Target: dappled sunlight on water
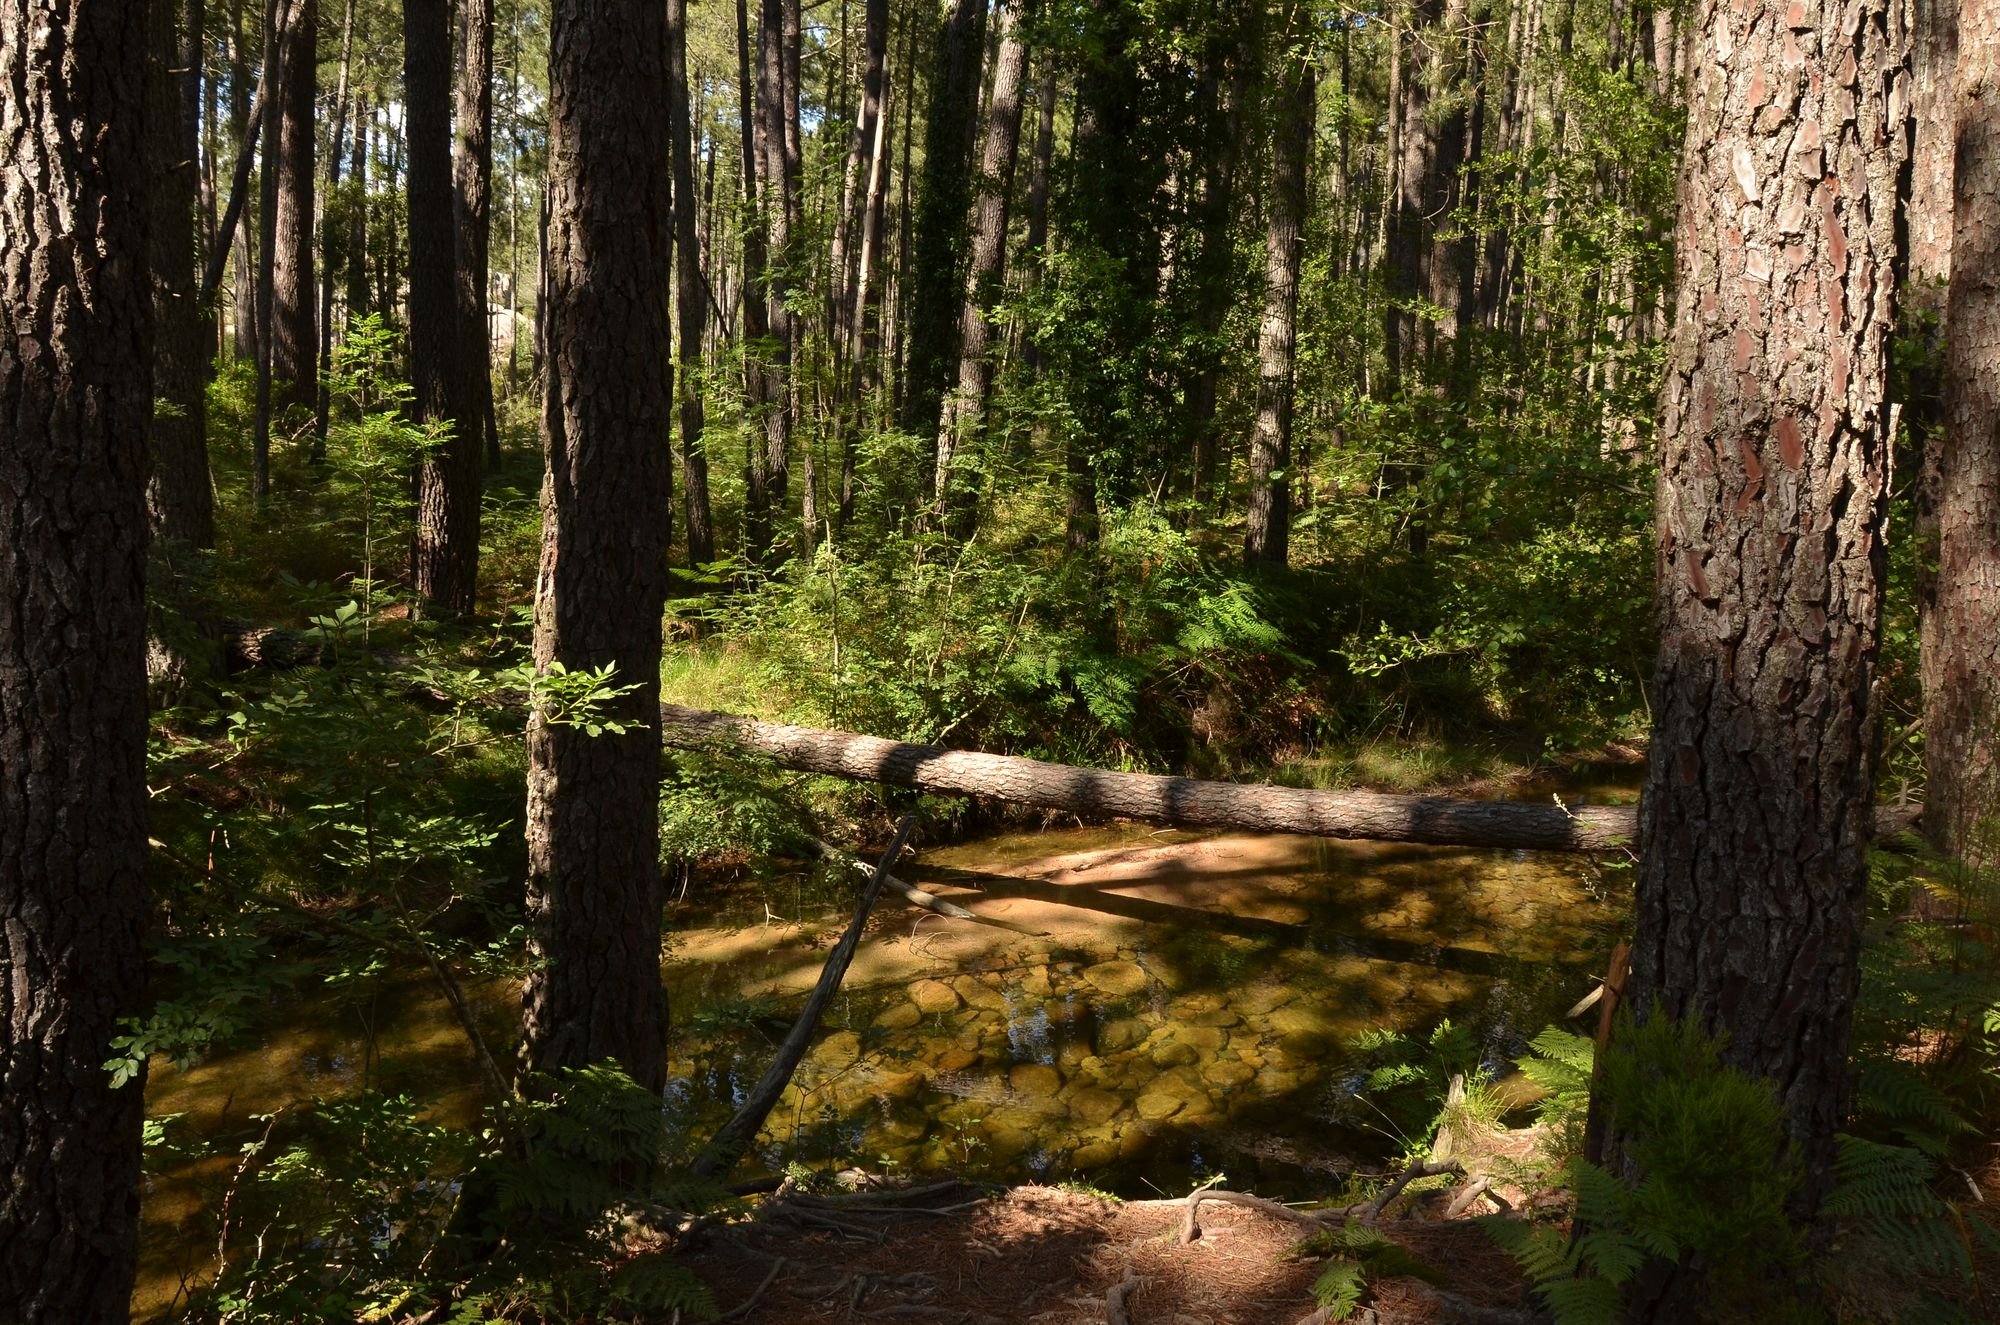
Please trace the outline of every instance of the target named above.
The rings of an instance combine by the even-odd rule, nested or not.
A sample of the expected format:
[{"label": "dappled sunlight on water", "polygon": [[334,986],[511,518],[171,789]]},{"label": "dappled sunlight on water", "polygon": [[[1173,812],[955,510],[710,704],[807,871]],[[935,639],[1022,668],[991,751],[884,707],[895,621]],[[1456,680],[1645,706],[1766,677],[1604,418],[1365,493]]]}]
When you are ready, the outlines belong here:
[{"label": "dappled sunlight on water", "polygon": [[[926,852],[899,873],[1008,928],[938,918],[885,896],[816,1044],[759,1140],[762,1163],[856,1163],[876,1169],[975,1171],[1005,1180],[1075,1178],[1128,1194],[1186,1190],[1192,1177],[1218,1171],[1271,1196],[1322,1192],[1390,1146],[1355,1099],[1354,1038],[1371,1029],[1424,1030],[1444,1016],[1473,1027],[1496,1068],[1587,989],[1625,916],[1625,899],[1583,858],[1248,835],[1202,836],[1134,826],[1010,834]],[[155,1063],[148,1088],[149,1115],[184,1114],[184,1127],[223,1153],[148,1180],[139,1315],[155,1312],[214,1265],[214,1215],[235,1171],[236,1149],[320,1098],[373,1089],[410,1094],[440,1123],[472,1127],[486,1101],[464,1035],[423,973],[412,970],[353,995],[324,990],[272,1010],[272,1027],[256,1044],[180,1071]],[[803,873],[705,891],[675,909],[666,970],[674,1028],[669,1101],[698,1133],[726,1115],[762,1073],[846,918],[847,884]],[[469,990],[497,1057],[510,1062],[519,989],[499,981]]]}]

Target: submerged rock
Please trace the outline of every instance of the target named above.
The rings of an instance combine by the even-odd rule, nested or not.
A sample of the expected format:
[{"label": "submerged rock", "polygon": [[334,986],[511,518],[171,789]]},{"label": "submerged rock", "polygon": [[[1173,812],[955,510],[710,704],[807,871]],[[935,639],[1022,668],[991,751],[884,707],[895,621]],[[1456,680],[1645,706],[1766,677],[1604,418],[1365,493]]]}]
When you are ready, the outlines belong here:
[{"label": "submerged rock", "polygon": [[1104,992],[1117,996],[1131,995],[1148,987],[1150,980],[1145,971],[1133,961],[1118,960],[1099,963],[1083,970],[1083,977],[1090,985]]},{"label": "submerged rock", "polygon": [[909,990],[911,1000],[922,1014],[933,1014],[953,1011],[960,1006],[960,995],[952,986],[939,980],[927,979],[915,983]]}]

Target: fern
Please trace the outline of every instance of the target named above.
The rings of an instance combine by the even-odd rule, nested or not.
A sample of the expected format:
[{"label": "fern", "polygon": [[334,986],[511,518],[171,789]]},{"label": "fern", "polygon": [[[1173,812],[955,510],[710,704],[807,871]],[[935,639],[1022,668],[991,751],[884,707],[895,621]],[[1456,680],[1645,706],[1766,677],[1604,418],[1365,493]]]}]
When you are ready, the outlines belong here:
[{"label": "fern", "polygon": [[1918,1265],[1927,1271],[1969,1278],[1972,1273],[1971,1253],[1953,1210],[1932,1188],[1933,1162],[1917,1149],[1887,1145],[1844,1134],[1836,1139],[1835,1184],[1822,1209],[1826,1216],[1843,1221],[1858,1239],[1876,1244],[1897,1261]]},{"label": "fern", "polygon": [[702,1320],[715,1320],[719,1314],[711,1292],[688,1268],[664,1253],[652,1253],[629,1260],[611,1278],[611,1294],[616,1299],[641,1309],[664,1313],[680,1313]]},{"label": "fern", "polygon": [[1355,1262],[1337,1259],[1330,1262],[1314,1282],[1312,1289],[1315,1299],[1333,1320],[1346,1320],[1360,1304],[1366,1288],[1366,1275],[1363,1266]]}]

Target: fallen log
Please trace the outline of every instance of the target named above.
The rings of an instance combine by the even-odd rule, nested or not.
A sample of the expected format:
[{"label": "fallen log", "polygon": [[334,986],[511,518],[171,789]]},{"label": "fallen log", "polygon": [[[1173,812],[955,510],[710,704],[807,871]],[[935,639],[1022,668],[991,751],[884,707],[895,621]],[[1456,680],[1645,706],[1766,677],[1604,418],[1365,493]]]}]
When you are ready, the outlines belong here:
[{"label": "fallen log", "polygon": [[[850,732],[787,725],[662,703],[663,739],[674,748],[749,751],[787,769],[914,788],[925,792],[973,796],[1095,817],[1123,817],[1178,826],[1213,827],[1449,846],[1581,852],[1610,851],[1631,847],[1637,839],[1637,807],[1471,800],[1431,795],[1402,795],[1361,791],[1323,791],[1091,769],[1022,758],[899,742]],[[1883,836],[1912,826],[1921,810],[1885,807],[1877,811],[1877,832]]]}]

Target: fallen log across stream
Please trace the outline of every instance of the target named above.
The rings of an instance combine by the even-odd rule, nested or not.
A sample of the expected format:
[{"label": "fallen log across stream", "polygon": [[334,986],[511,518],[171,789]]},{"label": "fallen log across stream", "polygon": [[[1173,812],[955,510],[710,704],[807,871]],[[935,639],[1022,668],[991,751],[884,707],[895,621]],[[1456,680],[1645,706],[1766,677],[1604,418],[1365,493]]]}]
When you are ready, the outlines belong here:
[{"label": "fallen log across stream", "polygon": [[[1166,824],[1463,847],[1588,852],[1627,850],[1637,842],[1637,808],[1632,806],[1570,806],[1557,802],[1513,802],[1355,791],[1324,791],[1091,769],[1030,759],[900,742],[851,732],[780,724],[662,703],[663,739],[672,747],[753,754],[787,769],[913,788],[930,793],[976,796],[1092,817],[1122,817]],[[1880,807],[1875,820],[1879,836],[1913,827],[1921,807]]]}]

